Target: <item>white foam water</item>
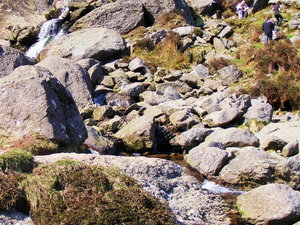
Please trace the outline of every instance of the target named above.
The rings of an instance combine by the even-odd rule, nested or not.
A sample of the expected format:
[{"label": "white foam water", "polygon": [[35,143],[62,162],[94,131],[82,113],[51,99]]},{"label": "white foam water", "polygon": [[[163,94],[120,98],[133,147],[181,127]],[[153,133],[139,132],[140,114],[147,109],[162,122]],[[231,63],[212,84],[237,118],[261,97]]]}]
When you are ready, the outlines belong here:
[{"label": "white foam water", "polygon": [[242,191],[238,191],[234,189],[230,188],[227,188],[217,184],[213,182],[208,180],[204,180],[201,187],[203,189],[215,194],[237,194],[237,195],[245,193]]},{"label": "white foam water", "polygon": [[53,40],[57,39],[59,37],[63,36],[65,33],[61,26],[63,18],[63,15],[69,11],[68,7],[67,7],[62,10],[62,12],[58,19],[56,18],[48,21],[43,24],[39,33],[38,38],[38,42],[37,42],[30,47],[26,53],[26,56],[34,58],[38,58],[37,57],[41,51],[47,44]]}]

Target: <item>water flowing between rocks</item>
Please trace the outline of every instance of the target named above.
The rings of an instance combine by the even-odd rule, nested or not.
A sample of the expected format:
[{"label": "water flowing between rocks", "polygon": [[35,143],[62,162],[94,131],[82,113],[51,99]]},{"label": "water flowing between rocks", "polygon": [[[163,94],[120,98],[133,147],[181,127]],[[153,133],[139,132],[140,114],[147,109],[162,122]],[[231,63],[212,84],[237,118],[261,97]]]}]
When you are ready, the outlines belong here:
[{"label": "water flowing between rocks", "polygon": [[45,22],[42,26],[38,36],[38,42],[37,42],[30,47],[26,53],[26,56],[34,58],[37,58],[39,54],[45,46],[54,40],[66,34],[62,27],[63,19],[63,15],[65,15],[65,13],[69,11],[69,7],[65,7],[62,11],[59,17],[50,20]]}]

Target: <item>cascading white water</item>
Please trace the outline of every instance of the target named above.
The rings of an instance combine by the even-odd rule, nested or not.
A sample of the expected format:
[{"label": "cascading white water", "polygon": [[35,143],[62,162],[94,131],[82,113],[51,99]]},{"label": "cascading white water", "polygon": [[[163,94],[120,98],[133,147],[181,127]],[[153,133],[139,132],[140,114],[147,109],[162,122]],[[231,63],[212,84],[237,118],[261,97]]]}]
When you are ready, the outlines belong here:
[{"label": "cascading white water", "polygon": [[43,24],[39,33],[38,38],[38,42],[37,42],[30,47],[26,53],[26,56],[34,58],[37,58],[38,55],[41,51],[49,42],[58,38],[59,37],[63,36],[65,33],[63,29],[62,28],[63,15],[69,10],[68,7],[67,7],[62,10],[62,12],[58,19],[56,18],[48,21]]}]

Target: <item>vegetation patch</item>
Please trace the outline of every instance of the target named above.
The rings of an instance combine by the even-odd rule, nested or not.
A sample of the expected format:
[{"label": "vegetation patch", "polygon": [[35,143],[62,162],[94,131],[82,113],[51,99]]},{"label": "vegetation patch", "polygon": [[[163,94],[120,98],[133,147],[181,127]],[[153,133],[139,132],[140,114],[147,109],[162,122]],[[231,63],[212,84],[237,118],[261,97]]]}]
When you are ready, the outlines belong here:
[{"label": "vegetation patch", "polygon": [[1,155],[0,156],[0,167],[2,171],[11,170],[18,172],[29,172],[32,170],[33,166],[33,158],[32,154],[26,151],[18,149],[14,149],[9,151],[8,151]]},{"label": "vegetation patch", "polygon": [[79,224],[174,224],[175,222],[171,215],[169,210],[166,205],[161,203],[155,198],[148,193],[144,191],[136,184],[134,180],[126,175],[116,168],[105,168],[93,166],[89,166],[70,160],[65,160],[54,163],[50,166],[41,166],[35,169],[22,184],[25,191],[26,198],[29,203],[31,216],[35,224],[70,224],[74,225]]},{"label": "vegetation patch", "polygon": [[17,206],[20,201],[23,197],[23,193],[21,189],[19,187],[19,183],[23,178],[23,176],[19,174],[11,172],[5,173],[2,171],[0,171],[0,211],[7,211]]}]

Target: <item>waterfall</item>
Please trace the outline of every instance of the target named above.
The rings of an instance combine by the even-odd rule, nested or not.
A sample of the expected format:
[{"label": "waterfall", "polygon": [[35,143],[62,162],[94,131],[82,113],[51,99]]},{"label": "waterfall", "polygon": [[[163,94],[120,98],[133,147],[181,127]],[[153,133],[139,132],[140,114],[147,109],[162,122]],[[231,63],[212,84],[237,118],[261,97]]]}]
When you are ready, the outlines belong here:
[{"label": "waterfall", "polygon": [[44,23],[42,26],[38,36],[38,42],[37,42],[30,47],[26,53],[26,56],[34,58],[37,58],[38,55],[41,51],[47,44],[53,40],[57,39],[59,37],[63,36],[65,33],[63,29],[62,30],[63,15],[69,11],[68,7],[67,7],[62,10],[61,16],[60,14],[59,18],[52,19]]}]

